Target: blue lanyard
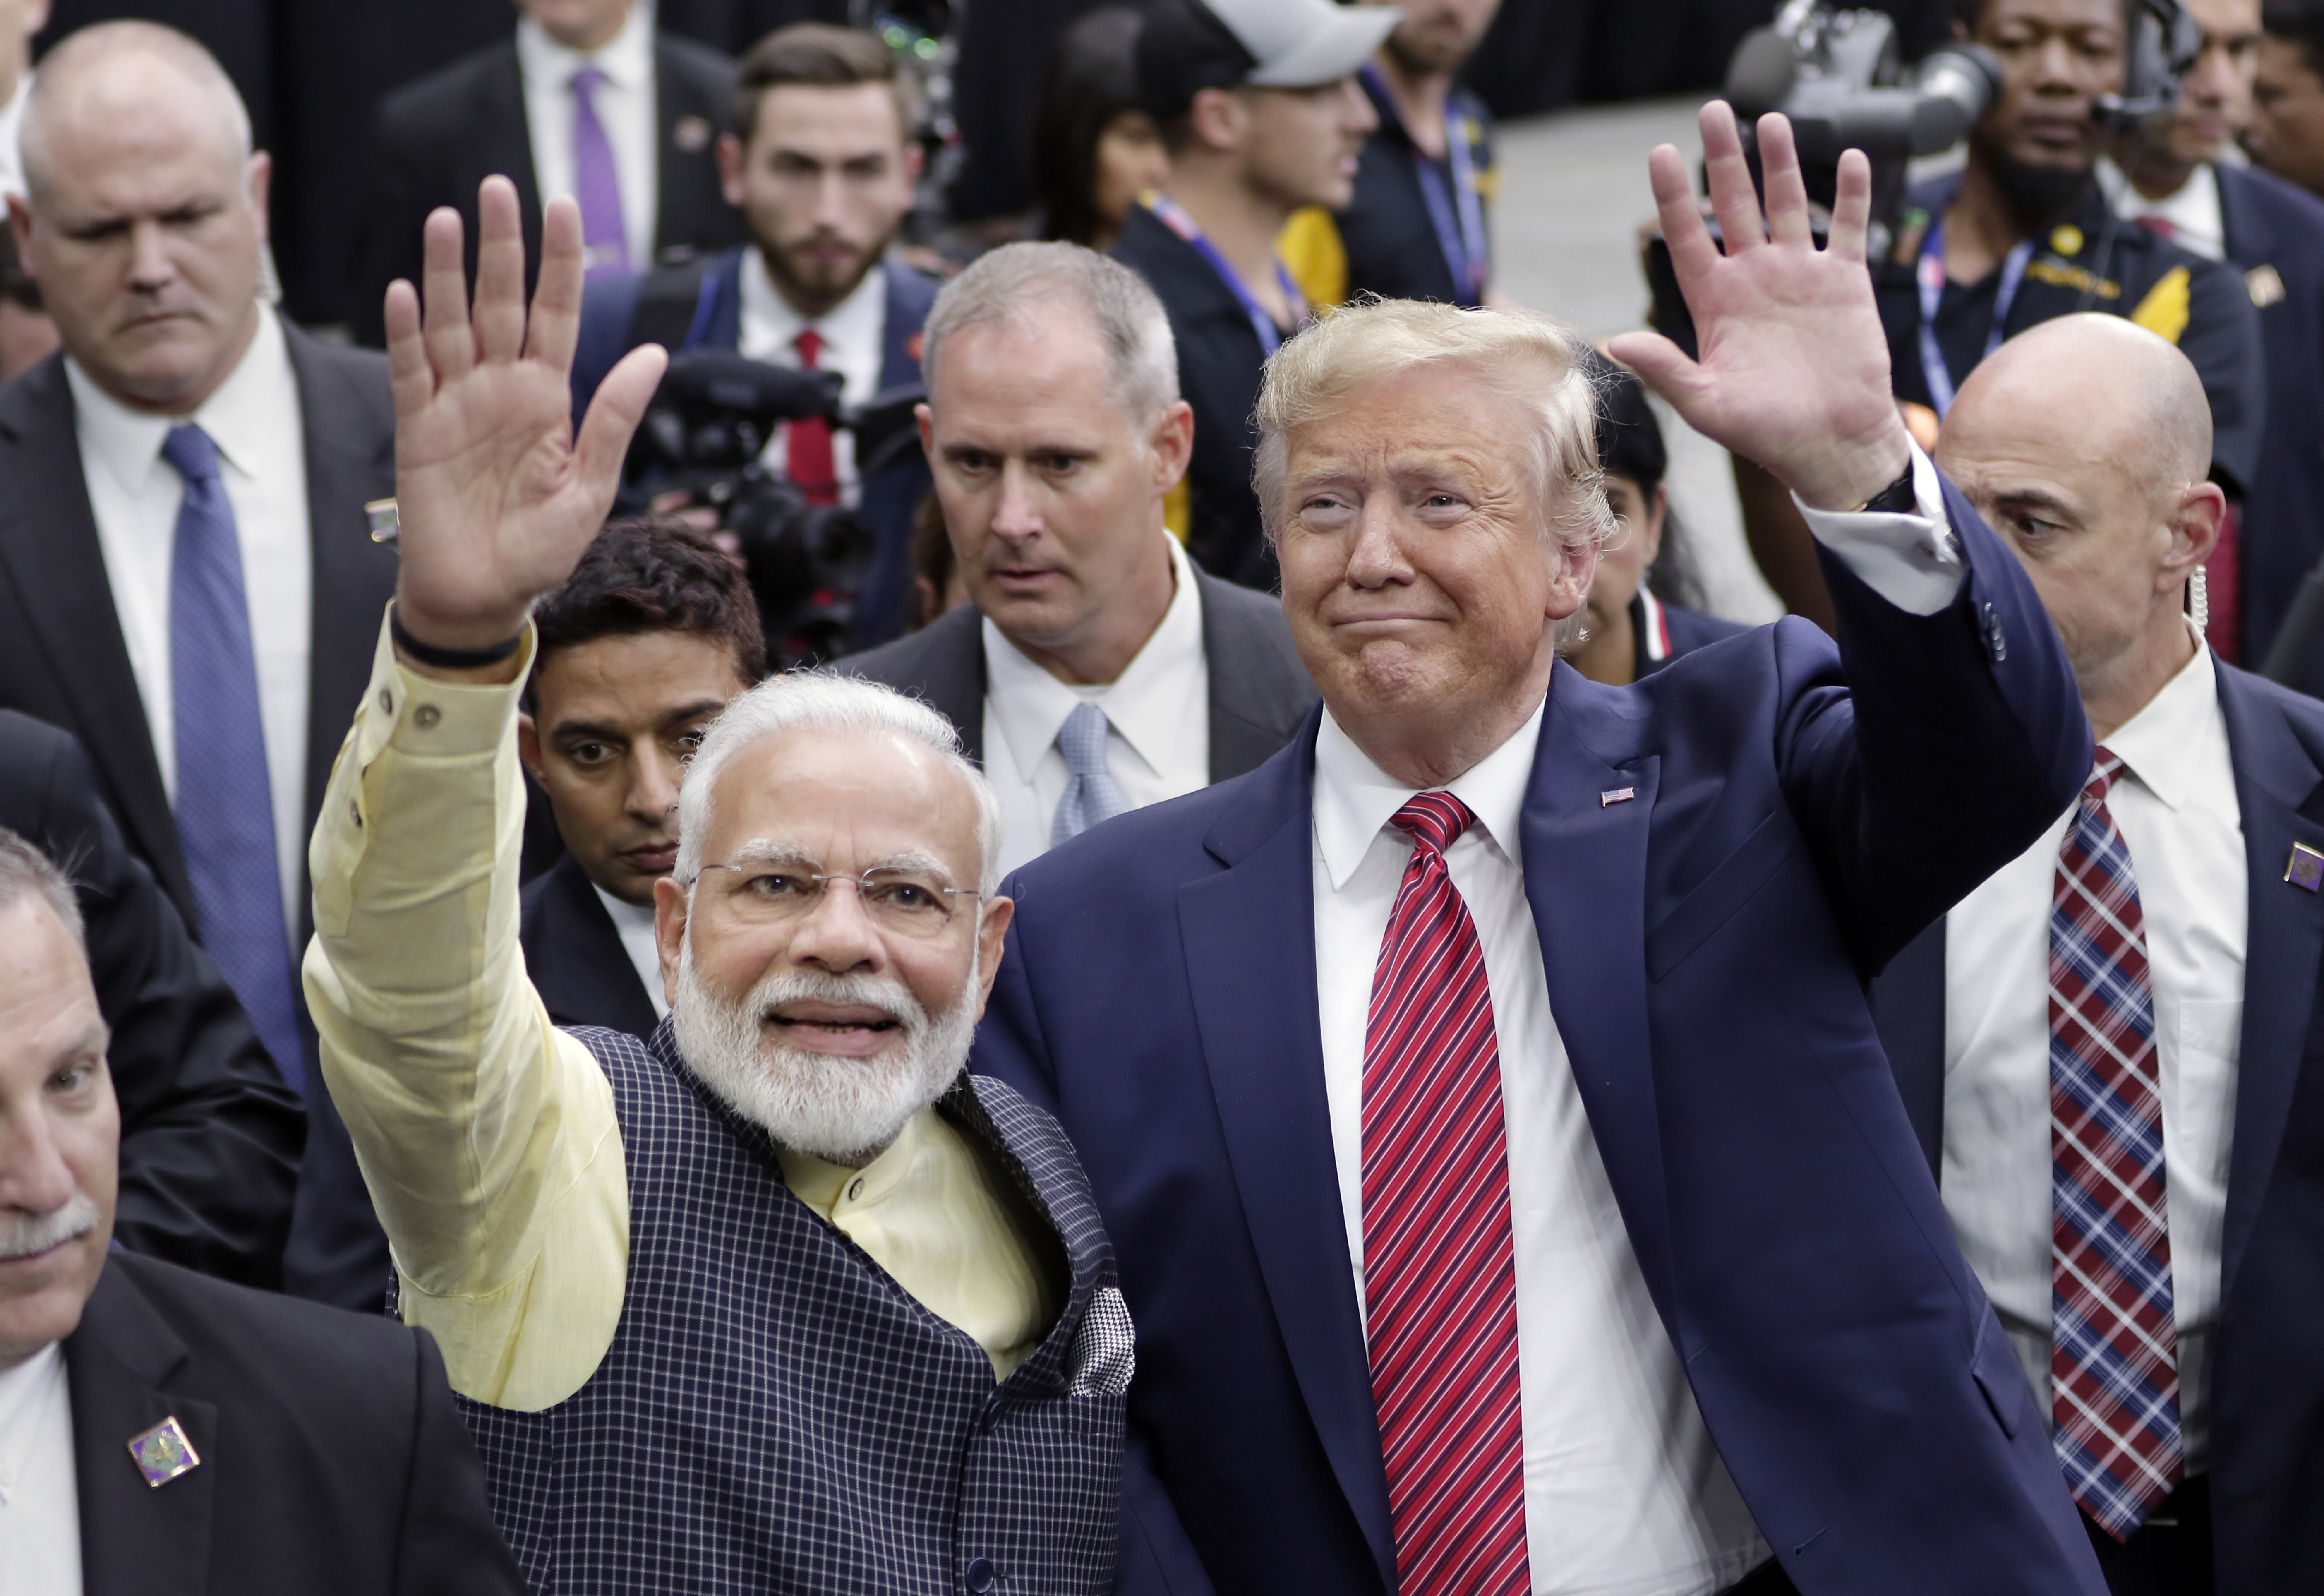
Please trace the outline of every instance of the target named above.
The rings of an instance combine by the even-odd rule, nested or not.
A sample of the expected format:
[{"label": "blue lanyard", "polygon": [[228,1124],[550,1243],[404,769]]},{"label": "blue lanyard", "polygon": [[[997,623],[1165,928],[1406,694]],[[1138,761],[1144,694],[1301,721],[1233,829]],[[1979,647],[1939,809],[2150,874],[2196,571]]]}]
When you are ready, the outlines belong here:
[{"label": "blue lanyard", "polygon": [[[1199,226],[1183,208],[1165,195],[1154,191],[1141,198],[1150,211],[1203,257],[1225,286],[1234,294],[1249,318],[1265,355],[1273,355],[1285,336],[1269,313],[1259,303],[1239,274],[1204,234]],[[1296,321],[1304,320],[1308,309],[1306,300],[1279,257],[1274,263],[1279,285]]]},{"label": "blue lanyard", "polygon": [[[1941,420],[1954,403],[1956,387],[1938,338],[1935,323],[1946,277],[1943,257],[1943,225],[1941,219],[1932,222],[1924,236],[1916,267],[1921,312],[1918,339],[1924,377],[1933,408]],[[1986,346],[1980,359],[1990,356],[2005,340],[2005,324],[2034,252],[2034,240],[2026,239],[2013,248],[2004,261]]]},{"label": "blue lanyard", "polygon": [[[1489,265],[1480,194],[1462,117],[1448,101],[1445,112],[1447,159],[1452,180],[1452,193],[1447,194],[1439,167],[1414,146],[1415,167],[1431,224],[1458,294],[1467,301],[1481,302]],[[1376,68],[1368,62],[1360,71],[1378,98],[1391,106],[1395,104]]]}]

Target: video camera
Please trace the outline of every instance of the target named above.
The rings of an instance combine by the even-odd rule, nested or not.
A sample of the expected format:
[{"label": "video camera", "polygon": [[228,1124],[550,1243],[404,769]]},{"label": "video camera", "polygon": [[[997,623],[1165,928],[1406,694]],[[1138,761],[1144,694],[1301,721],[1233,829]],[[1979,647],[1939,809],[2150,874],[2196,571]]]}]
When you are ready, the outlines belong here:
[{"label": "video camera", "polygon": [[843,409],[840,374],[779,367],[725,351],[697,350],[674,356],[631,447],[615,513],[639,515],[682,493],[686,504],[711,509],[736,541],[761,614],[771,666],[779,669],[825,661],[844,652],[855,597],[870,572],[877,545],[871,532],[846,508],[812,504],[799,488],[769,469],[761,459],[780,424],[820,416],[853,437],[858,475],[872,474],[920,446],[911,411],[923,394],[917,386],[886,392],[854,412]]}]

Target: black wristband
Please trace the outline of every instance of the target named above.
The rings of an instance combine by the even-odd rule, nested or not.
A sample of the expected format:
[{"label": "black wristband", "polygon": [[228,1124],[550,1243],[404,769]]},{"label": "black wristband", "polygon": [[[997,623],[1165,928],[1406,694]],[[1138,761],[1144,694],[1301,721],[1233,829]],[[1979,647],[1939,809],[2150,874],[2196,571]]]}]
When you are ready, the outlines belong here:
[{"label": "black wristband", "polygon": [[1862,513],[1913,513],[1918,511],[1914,466],[1909,461],[1902,475],[1865,504]]},{"label": "black wristband", "polygon": [[392,641],[398,649],[422,664],[441,669],[480,669],[502,662],[514,656],[522,643],[522,632],[502,642],[482,650],[452,650],[428,644],[413,637],[403,625],[396,609],[391,605],[389,620]]}]

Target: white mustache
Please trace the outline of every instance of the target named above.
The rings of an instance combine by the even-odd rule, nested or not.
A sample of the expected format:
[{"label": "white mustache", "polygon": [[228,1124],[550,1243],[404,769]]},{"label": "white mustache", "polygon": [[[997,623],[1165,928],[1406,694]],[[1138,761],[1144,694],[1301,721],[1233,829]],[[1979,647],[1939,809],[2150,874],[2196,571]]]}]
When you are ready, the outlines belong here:
[{"label": "white mustache", "polygon": [[31,1216],[0,1215],[0,1260],[34,1256],[84,1235],[96,1228],[103,1216],[95,1202],[85,1195],[77,1193],[62,1205],[46,1214]]}]

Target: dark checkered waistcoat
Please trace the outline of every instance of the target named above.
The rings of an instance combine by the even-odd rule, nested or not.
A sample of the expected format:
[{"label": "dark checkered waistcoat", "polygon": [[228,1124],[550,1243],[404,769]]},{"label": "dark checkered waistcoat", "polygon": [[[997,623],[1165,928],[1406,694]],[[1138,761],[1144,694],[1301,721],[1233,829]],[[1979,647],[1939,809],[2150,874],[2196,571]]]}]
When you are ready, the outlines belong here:
[{"label": "dark checkered waistcoat", "polygon": [[623,1310],[604,1361],[576,1394],[544,1412],[518,1412],[461,1400],[487,1470],[496,1519],[536,1592],[588,1596],[658,1592],[898,1596],[975,1591],[1104,1594],[1113,1581],[1126,1388],[1133,1370],[1133,1337],[1109,1243],[1074,1150],[1055,1121],[997,1081],[965,1076],[937,1106],[952,1123],[994,1151],[1055,1232],[1035,1241],[1071,1287],[1061,1318],[1033,1355],[1000,1385],[977,1343],[917,1302],[857,1245],[794,1197],[762,1133],[731,1113],[679,1063],[667,1022],[647,1045],[608,1029],[576,1029],[613,1084],[629,1181],[630,1254]]}]

